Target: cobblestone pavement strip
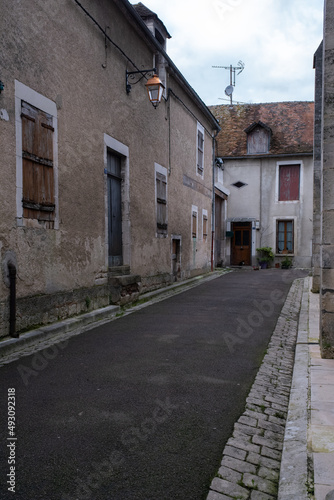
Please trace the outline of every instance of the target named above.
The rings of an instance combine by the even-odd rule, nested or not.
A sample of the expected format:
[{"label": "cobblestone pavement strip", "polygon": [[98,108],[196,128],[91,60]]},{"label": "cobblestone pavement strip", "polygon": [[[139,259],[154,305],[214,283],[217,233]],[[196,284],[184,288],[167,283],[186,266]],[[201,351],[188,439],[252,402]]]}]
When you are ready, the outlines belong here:
[{"label": "cobblestone pavement strip", "polygon": [[285,427],[288,409],[293,372],[295,348],[298,329],[298,320],[302,297],[304,280],[298,279],[293,282],[270,341],[268,348],[247,399],[244,413],[235,424],[233,434],[227,442],[223,452],[221,466],[211,484],[207,500],[241,499],[248,500],[268,500],[277,498],[279,478]]}]

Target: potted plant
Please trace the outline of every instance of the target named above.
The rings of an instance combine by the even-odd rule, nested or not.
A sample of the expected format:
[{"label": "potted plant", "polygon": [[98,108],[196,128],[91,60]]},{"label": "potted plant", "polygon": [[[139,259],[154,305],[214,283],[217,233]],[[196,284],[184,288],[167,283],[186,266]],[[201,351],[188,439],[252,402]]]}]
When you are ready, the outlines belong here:
[{"label": "potted plant", "polygon": [[257,248],[256,250],[258,254],[258,261],[261,268],[262,269],[266,269],[274,259],[274,254],[271,247],[260,247],[262,248]]},{"label": "potted plant", "polygon": [[288,257],[285,257],[284,261],[283,259],[281,263],[281,268],[284,269],[290,269],[292,267],[293,263],[292,259]]}]

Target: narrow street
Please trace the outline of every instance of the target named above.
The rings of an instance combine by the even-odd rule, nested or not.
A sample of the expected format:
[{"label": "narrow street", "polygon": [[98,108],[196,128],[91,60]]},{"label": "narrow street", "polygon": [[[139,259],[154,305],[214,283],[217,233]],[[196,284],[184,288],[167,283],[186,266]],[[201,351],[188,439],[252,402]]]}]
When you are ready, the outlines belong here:
[{"label": "narrow street", "polygon": [[245,401],[261,363],[292,280],[308,275],[303,271],[271,270],[263,271],[243,270],[230,273],[72,338],[64,345],[22,358],[0,368],[2,429],[6,427],[8,388],[15,388],[16,402],[16,495],[9,491],[6,483],[9,470],[6,432],[2,434],[0,499],[39,500],[205,500],[211,481],[219,467],[223,448],[231,433],[235,422],[243,412]]}]

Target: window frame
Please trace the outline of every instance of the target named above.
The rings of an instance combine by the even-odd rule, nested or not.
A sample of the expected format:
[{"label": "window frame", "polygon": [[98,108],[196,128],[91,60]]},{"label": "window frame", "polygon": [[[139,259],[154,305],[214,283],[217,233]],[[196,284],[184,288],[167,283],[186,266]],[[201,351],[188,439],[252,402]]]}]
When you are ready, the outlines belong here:
[{"label": "window frame", "polygon": [[[268,154],[270,149],[270,132],[264,127],[259,124],[257,124],[251,131],[247,133],[247,155],[255,155]],[[259,133],[263,134],[264,141],[255,141],[255,134],[259,134]],[[265,147],[263,151],[260,151],[259,144],[265,143]]]},{"label": "window frame", "polygon": [[[156,237],[161,237],[166,238],[168,235],[168,181],[167,168],[155,163],[155,196],[156,218]],[[158,185],[158,181],[163,183],[165,185],[164,189],[159,192]]]},{"label": "window frame", "polygon": [[208,237],[208,212],[206,209],[202,209],[202,237],[203,241],[207,241]]},{"label": "window frame", "polygon": [[[286,255],[291,256],[295,254],[296,236],[295,234],[296,222],[295,218],[289,217],[285,218],[278,218],[275,220],[276,228],[276,248],[275,246],[277,256],[282,256]],[[279,224],[282,223],[285,225],[284,234],[284,248],[287,247],[287,229],[286,225],[289,223],[292,223],[292,228],[291,232],[292,240],[292,251],[285,251],[285,248],[283,251],[279,251]]]},{"label": "window frame", "polygon": [[[196,240],[195,241],[198,239],[198,207],[193,205],[192,204],[191,215],[191,234],[192,240]],[[195,222],[195,227],[194,225]]]},{"label": "window frame", "polygon": [[[275,203],[282,204],[295,204],[299,203],[303,201],[303,185],[304,169],[304,165],[302,160],[292,160],[288,161],[278,161],[276,164],[276,175],[275,198]],[[288,166],[290,165],[299,165],[299,200],[280,200],[280,166]]]},{"label": "window frame", "polygon": [[58,132],[57,109],[56,103],[18,81],[15,79],[15,117],[16,139],[16,214],[17,226],[24,226],[26,227],[32,225],[27,221],[34,220],[34,226],[47,229],[47,224],[37,219],[32,219],[24,216],[23,197],[23,152],[22,134],[23,130],[22,121],[22,101],[42,112],[51,116],[52,123],[50,125],[53,129],[52,145],[53,149],[53,185],[54,215],[52,229],[59,229],[59,214],[58,191]]},{"label": "window frame", "polygon": [[[196,175],[200,176],[202,179],[204,176],[204,154],[205,138],[205,134],[204,127],[198,122],[197,121],[196,138]],[[200,142],[200,137],[202,138]]]}]

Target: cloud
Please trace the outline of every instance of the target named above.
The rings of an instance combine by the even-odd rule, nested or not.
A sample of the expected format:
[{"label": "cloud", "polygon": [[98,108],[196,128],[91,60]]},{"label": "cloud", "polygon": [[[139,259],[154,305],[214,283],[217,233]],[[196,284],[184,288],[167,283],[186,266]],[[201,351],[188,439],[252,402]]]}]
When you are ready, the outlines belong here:
[{"label": "cloud", "polygon": [[221,98],[226,98],[224,91],[230,80],[229,71],[222,69],[213,69],[212,66],[237,66],[239,59],[245,63],[245,70],[236,80],[234,98],[243,102],[260,102],[290,100],[313,100],[314,86],[313,55],[322,39],[322,26],[323,10],[321,2],[313,0],[236,0],[210,0],[204,3],[198,0],[170,0],[166,2],[159,0],[144,0],[145,5],[158,14],[172,36],[167,49],[168,53],[190,84],[207,104],[222,104]]}]

